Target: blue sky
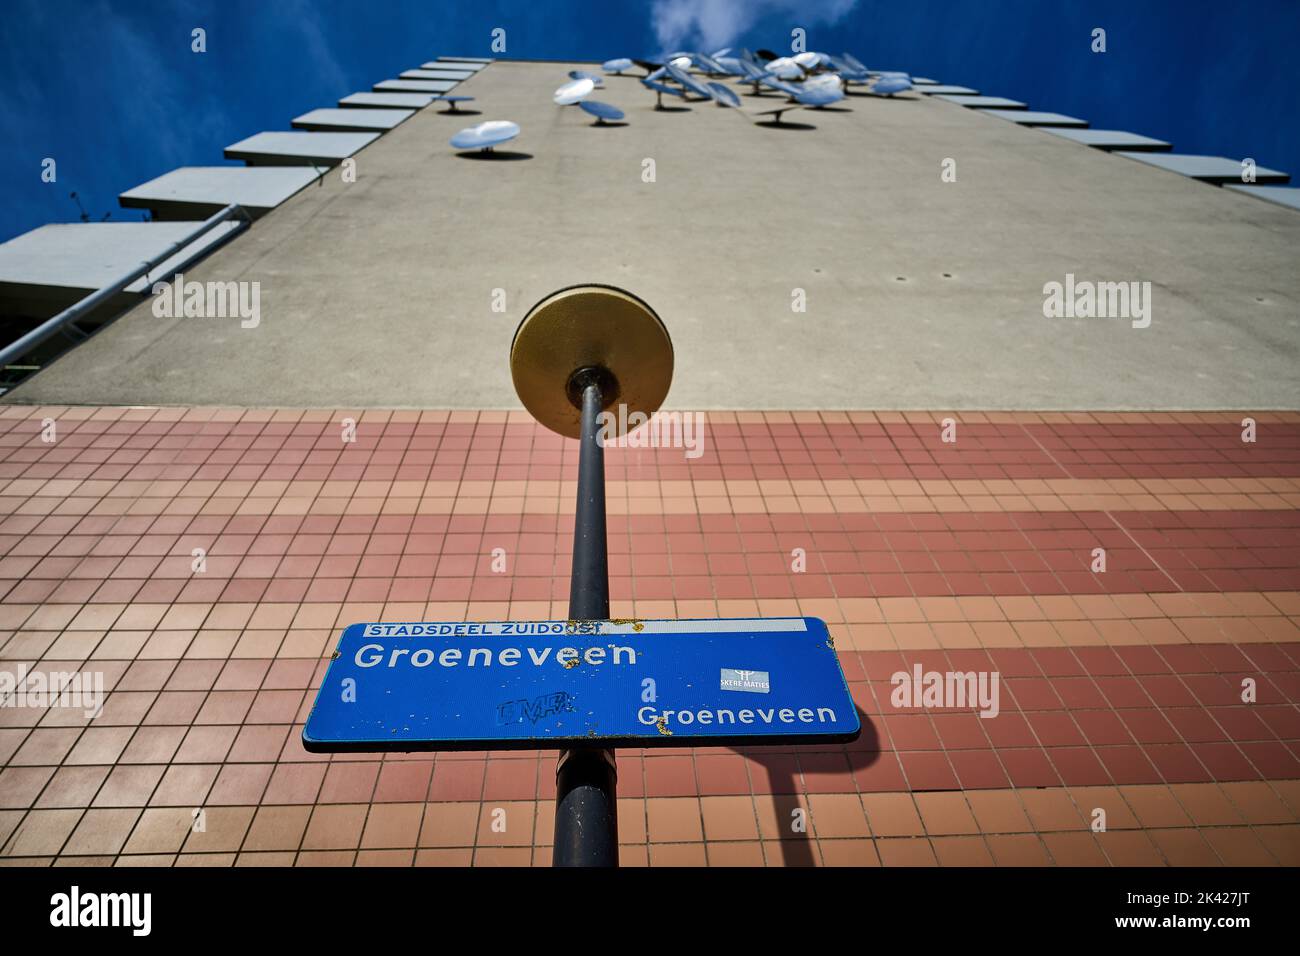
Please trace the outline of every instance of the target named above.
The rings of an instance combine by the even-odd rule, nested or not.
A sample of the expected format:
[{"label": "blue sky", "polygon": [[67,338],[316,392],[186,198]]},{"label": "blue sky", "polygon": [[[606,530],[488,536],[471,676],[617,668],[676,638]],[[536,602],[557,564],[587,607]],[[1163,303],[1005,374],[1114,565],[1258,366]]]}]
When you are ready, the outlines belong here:
[{"label": "blue sky", "polygon": [[[792,26],[806,28],[810,49],[852,52],[873,68],[900,69],[1028,101],[1031,107],[1079,115],[1097,127],[1126,129],[1171,140],[1178,151],[1244,157],[1300,175],[1300,68],[1293,50],[1300,28],[1298,0],[1218,0],[1060,0],[654,0],[608,3],[504,0],[4,0],[0,17],[0,182],[0,241],[48,222],[77,220],[74,190],[92,218],[138,219],[141,213],[118,208],[116,194],[180,165],[222,165],[222,147],[262,129],[288,129],[291,118],[439,55],[488,55],[492,28],[506,29],[508,57],[593,59],[645,55],[673,47],[712,49],[734,43],[788,51]],[[1107,29],[1107,53],[1089,50],[1094,26]],[[191,53],[191,30],[206,29],[207,53]],[[57,160],[57,183],[41,182],[42,160]]]}]

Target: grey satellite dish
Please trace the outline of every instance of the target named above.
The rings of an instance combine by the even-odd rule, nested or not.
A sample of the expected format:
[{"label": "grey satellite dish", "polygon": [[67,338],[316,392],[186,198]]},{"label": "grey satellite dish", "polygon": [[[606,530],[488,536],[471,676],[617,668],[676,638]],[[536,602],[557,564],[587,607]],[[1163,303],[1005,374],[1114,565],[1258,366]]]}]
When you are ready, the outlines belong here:
[{"label": "grey satellite dish", "polygon": [[508,121],[487,121],[462,130],[450,139],[450,145],[457,149],[479,149],[490,152],[493,147],[516,137],[521,132],[518,124]]},{"label": "grey satellite dish", "polygon": [[625,71],[632,68],[634,62],[629,58],[614,58],[603,63],[602,68],[609,73],[620,74]]},{"label": "grey satellite dish", "polygon": [[741,71],[740,75],[743,82],[747,82],[752,84],[752,91],[754,95],[758,95],[759,91],[759,84],[768,74],[747,60],[737,60],[737,65]]},{"label": "grey satellite dish", "polygon": [[697,53],[693,55],[693,60],[697,67],[703,70],[710,75],[724,75],[729,72],[715,59],[707,55],[701,53]]},{"label": "grey satellite dish", "polygon": [[793,98],[799,88],[790,83],[780,79],[770,71],[760,71],[751,66],[745,67],[750,74],[744,78],[743,82],[753,83],[753,94],[758,95],[760,85],[773,89]]},{"label": "grey satellite dish", "polygon": [[684,99],[686,95],[684,91],[653,80],[643,78],[641,81],[644,86],[655,91],[657,95],[656,106],[657,111],[664,108],[662,102],[662,95],[666,93]]},{"label": "grey satellite dish", "polygon": [[792,84],[783,81],[771,76],[766,76],[758,78],[757,82],[765,86],[783,93],[791,97],[796,97],[801,90]]},{"label": "grey satellite dish", "polygon": [[845,52],[841,54],[841,58],[849,64],[853,68],[864,73],[868,72],[868,68],[860,61],[850,53]]},{"label": "grey satellite dish", "polygon": [[603,87],[603,77],[586,71],[579,70],[569,71],[569,77],[574,80],[588,79],[592,80],[593,84],[598,87]]},{"label": "grey satellite dish", "polygon": [[877,95],[890,96],[911,90],[913,85],[909,77],[890,76],[881,78],[870,88],[870,92]]},{"label": "grey satellite dish", "polygon": [[574,79],[555,90],[553,98],[554,102],[559,105],[574,105],[594,92],[595,84],[590,78]]},{"label": "grey satellite dish", "polygon": [[673,64],[668,64],[666,68],[670,76],[686,89],[705,98],[712,98],[712,94],[708,88],[684,71]]},{"label": "grey satellite dish", "polygon": [[624,112],[613,105],[603,102],[591,100],[585,100],[577,104],[581,109],[597,118],[597,125],[602,125],[607,121],[618,121],[624,118]]},{"label": "grey satellite dish", "polygon": [[736,76],[742,76],[746,75],[744,70],[745,62],[735,57],[724,57],[715,58],[715,61],[727,75]]},{"label": "grey satellite dish", "polygon": [[433,97],[435,101],[444,102],[449,104],[448,108],[445,112],[453,114],[463,112],[458,107],[459,103],[464,102],[473,101],[474,97],[470,96],[456,95],[441,95]]},{"label": "grey satellite dish", "polygon": [[713,95],[715,101],[719,107],[729,107],[738,108],[742,105],[740,99],[735,91],[721,83],[715,82],[710,82],[708,86]]},{"label": "grey satellite dish", "polygon": [[829,55],[828,59],[831,65],[846,81],[861,82],[866,82],[870,75],[865,71],[852,66],[841,58]]}]

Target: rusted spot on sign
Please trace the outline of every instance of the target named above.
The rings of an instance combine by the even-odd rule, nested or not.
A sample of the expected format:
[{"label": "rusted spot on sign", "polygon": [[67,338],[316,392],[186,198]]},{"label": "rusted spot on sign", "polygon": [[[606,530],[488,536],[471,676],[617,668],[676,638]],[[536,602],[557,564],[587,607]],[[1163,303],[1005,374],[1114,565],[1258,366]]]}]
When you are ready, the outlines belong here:
[{"label": "rusted spot on sign", "polygon": [[662,715],[656,719],[655,724],[657,731],[664,736],[672,736],[673,734],[671,730],[667,728],[667,717]]},{"label": "rusted spot on sign", "polygon": [[610,619],[610,624],[623,625],[632,625],[635,632],[640,632],[644,629],[644,625],[639,619]]}]

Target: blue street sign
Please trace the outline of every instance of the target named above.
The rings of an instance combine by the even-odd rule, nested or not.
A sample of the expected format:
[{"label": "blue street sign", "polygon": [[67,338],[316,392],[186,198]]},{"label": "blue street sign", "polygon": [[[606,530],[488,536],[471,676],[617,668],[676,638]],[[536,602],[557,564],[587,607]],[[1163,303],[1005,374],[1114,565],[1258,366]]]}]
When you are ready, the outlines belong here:
[{"label": "blue street sign", "polygon": [[825,623],[814,617],[775,619],[374,623],[352,625],[344,631],[304,728],[303,745],[311,752],[488,749],[559,749],[586,742],[606,747],[709,746],[850,742],[858,737],[861,724]]}]

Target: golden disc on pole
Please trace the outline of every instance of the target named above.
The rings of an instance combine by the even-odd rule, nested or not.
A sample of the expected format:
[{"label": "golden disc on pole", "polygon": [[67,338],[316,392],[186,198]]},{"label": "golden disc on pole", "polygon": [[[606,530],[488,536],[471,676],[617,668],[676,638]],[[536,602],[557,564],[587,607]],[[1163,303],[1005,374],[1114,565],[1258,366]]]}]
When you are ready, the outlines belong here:
[{"label": "golden disc on pole", "polygon": [[615,437],[637,411],[648,417],[659,409],[669,390],[673,369],[673,347],[664,324],[646,303],[624,290],[604,285],[581,285],[558,290],[534,305],[520,323],[511,346],[510,363],[514,386],[522,403],[540,424],[568,438],[581,437],[580,388],[575,388],[575,373],[585,370],[609,376],[602,386],[606,409],[623,404],[628,413],[616,415]]}]

